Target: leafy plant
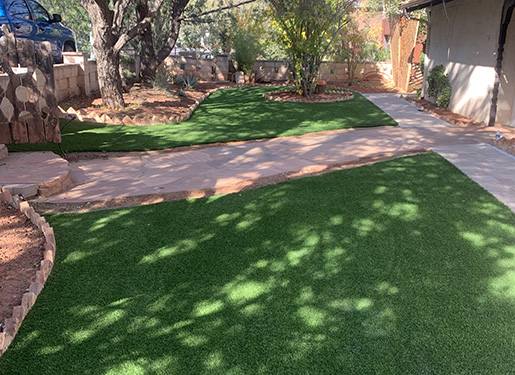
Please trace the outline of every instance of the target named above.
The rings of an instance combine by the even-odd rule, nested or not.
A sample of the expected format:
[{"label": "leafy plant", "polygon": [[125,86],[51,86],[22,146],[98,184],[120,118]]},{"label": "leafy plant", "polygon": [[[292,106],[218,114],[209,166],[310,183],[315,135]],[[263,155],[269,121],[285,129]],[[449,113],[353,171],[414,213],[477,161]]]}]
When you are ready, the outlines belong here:
[{"label": "leafy plant", "polygon": [[420,58],[420,60],[419,65],[422,72],[424,72],[425,64],[425,55],[422,51]]},{"label": "leafy plant", "polygon": [[184,90],[195,90],[198,83],[198,79],[193,75],[180,76],[176,75],[172,78],[174,84],[178,85],[179,86]]},{"label": "leafy plant", "polygon": [[162,69],[161,69],[156,72],[156,76],[153,82],[153,87],[164,91],[169,92],[170,88],[170,83],[173,79],[173,78],[170,72],[166,70]]},{"label": "leafy plant", "polygon": [[448,86],[443,89],[437,100],[437,105],[443,108],[448,109],[449,106],[452,93],[452,90],[450,86]]},{"label": "leafy plant", "polygon": [[267,0],[274,12],[275,20],[282,36],[282,42],[288,57],[291,62],[293,76],[298,89],[305,96],[311,96],[314,92],[322,60],[329,51],[337,33],[345,24],[354,1],[348,0]]},{"label": "leafy plant", "polygon": [[429,96],[434,97],[438,105],[443,108],[448,109],[450,103],[450,99],[452,94],[452,87],[450,86],[449,79],[447,74],[445,74],[445,69],[443,65],[438,65],[433,68],[429,73],[427,81],[428,83],[428,92]]},{"label": "leafy plant", "polygon": [[238,66],[238,70],[243,71],[247,75],[251,74],[256,60],[260,50],[259,43],[256,36],[252,34],[242,31],[237,33],[234,41],[234,45],[235,51],[233,55],[234,60],[236,60]]}]

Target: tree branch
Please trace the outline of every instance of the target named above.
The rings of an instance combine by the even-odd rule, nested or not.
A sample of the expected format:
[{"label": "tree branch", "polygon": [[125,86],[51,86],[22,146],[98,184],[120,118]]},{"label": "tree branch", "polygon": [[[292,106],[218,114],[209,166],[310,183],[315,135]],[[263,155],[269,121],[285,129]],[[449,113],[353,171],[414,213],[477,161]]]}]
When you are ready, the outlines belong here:
[{"label": "tree branch", "polygon": [[148,14],[126,33],[121,35],[114,46],[115,52],[119,52],[127,43],[139,34],[152,22],[164,1],[165,0],[156,0],[153,5],[152,9],[149,10]]},{"label": "tree branch", "polygon": [[116,34],[120,31],[123,25],[123,21],[127,12],[129,4],[131,3],[131,0],[119,0],[115,2],[113,12],[113,19],[112,23],[113,33]]},{"label": "tree branch", "polygon": [[178,21],[180,22],[183,21],[189,21],[189,20],[205,16],[206,15],[214,13],[225,10],[231,9],[237,7],[257,1],[258,0],[247,0],[236,4],[230,5],[207,11],[196,14],[191,14],[187,16],[180,17]]}]

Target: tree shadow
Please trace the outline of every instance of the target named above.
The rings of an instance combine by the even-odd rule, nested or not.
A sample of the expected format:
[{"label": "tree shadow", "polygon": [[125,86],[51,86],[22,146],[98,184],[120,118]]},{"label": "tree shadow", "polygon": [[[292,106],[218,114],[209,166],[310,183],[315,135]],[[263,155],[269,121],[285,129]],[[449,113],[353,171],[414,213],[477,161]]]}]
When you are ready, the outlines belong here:
[{"label": "tree shadow", "polygon": [[515,367],[514,344],[515,282],[515,214],[436,154],[405,158],[316,177],[307,178],[230,195],[108,211],[50,216],[59,244],[56,266],[34,309],[28,315],[15,342],[0,361],[0,374],[327,374],[344,373],[375,374],[507,374]]}]

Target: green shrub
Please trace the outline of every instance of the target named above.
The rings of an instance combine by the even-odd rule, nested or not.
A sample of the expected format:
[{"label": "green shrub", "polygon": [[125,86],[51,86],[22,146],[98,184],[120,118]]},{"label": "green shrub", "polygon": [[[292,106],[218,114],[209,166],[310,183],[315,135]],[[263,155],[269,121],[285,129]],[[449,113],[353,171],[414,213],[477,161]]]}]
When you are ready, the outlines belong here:
[{"label": "green shrub", "polygon": [[160,69],[156,71],[156,75],[154,80],[153,83],[153,87],[168,92],[170,87],[170,83],[173,79],[172,75],[169,71],[162,69]]},{"label": "green shrub", "polygon": [[173,75],[173,82],[180,87],[185,90],[195,90],[198,83],[198,81],[194,75],[190,75],[182,76],[175,75],[174,77]]},{"label": "green shrub", "polygon": [[449,86],[443,89],[437,100],[437,105],[443,108],[448,109],[450,102],[452,91],[451,87]]},{"label": "green shrub", "polygon": [[428,95],[435,98],[437,104],[443,108],[447,109],[449,106],[450,100],[452,93],[452,87],[450,86],[449,79],[447,74],[445,74],[445,69],[443,65],[438,65],[433,68],[429,73],[427,80],[428,84]]},{"label": "green shrub", "polygon": [[237,62],[238,70],[243,71],[246,75],[250,75],[260,50],[259,44],[255,35],[241,31],[235,36],[234,45],[235,51],[233,55],[234,60]]}]

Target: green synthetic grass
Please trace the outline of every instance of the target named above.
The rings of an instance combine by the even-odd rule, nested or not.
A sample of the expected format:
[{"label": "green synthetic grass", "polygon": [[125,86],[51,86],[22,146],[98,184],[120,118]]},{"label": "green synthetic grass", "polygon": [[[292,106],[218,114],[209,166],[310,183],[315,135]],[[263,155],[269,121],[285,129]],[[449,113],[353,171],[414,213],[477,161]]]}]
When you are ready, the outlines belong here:
[{"label": "green synthetic grass", "polygon": [[459,374],[511,374],[515,368],[515,214],[439,156],[432,154],[400,159],[224,196],[89,213],[52,215],[49,219],[57,235],[58,249],[56,266],[35,306],[31,311],[11,347],[0,360],[0,375],[119,374]]},{"label": "green synthetic grass", "polygon": [[[213,94],[200,105],[189,120],[178,124],[147,126],[126,126],[73,122],[65,127],[62,136],[62,145],[65,152],[92,151],[131,151],[152,150],[200,144],[300,135],[315,132],[349,128],[379,126],[393,126],[397,124],[393,119],[357,92],[353,100],[336,103],[291,103],[268,101],[261,96],[264,92],[277,90],[273,87],[245,87],[221,90]],[[9,151],[25,151],[46,150],[59,152],[58,144],[22,144],[8,146]]]}]

